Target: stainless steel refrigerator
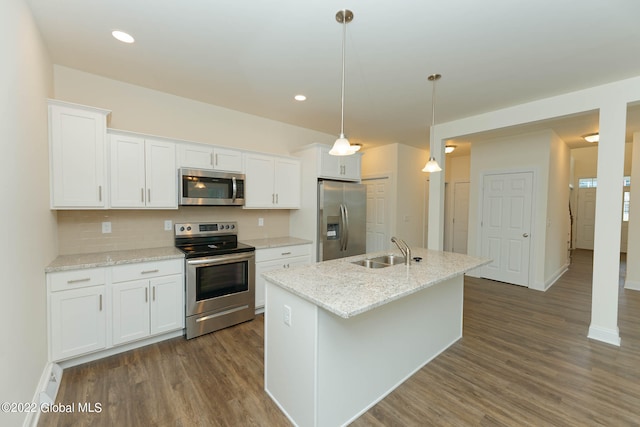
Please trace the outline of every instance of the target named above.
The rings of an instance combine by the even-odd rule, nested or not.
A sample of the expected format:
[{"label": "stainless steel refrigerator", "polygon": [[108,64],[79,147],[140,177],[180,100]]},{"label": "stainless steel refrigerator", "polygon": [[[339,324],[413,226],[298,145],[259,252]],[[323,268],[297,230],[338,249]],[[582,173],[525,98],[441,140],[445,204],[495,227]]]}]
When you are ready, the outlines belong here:
[{"label": "stainless steel refrigerator", "polygon": [[318,261],[323,261],[366,253],[366,186],[362,184],[325,180],[320,180],[318,184],[318,199],[319,203],[318,226]]}]

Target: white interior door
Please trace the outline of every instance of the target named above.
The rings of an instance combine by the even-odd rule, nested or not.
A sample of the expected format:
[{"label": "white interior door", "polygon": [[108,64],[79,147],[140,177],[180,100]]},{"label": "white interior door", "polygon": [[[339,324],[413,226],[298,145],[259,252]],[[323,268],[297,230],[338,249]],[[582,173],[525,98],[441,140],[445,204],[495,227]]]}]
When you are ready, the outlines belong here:
[{"label": "white interior door", "polygon": [[533,189],[533,172],[528,172],[486,175],[483,182],[482,225],[481,253],[483,257],[491,258],[492,262],[484,268],[483,276],[490,279],[525,286],[529,286],[529,275]]},{"label": "white interior door", "polygon": [[363,180],[367,190],[366,213],[366,253],[387,250],[389,247],[390,235],[389,190],[389,178]]},{"label": "white interior door", "polygon": [[452,246],[451,251],[454,252],[467,254],[468,226],[469,198],[469,182],[454,182],[453,197],[453,208],[452,231]]},{"label": "white interior door", "polygon": [[592,188],[579,188],[578,193],[578,206],[576,228],[576,248],[594,250],[595,207],[596,197],[596,188],[590,187]]}]

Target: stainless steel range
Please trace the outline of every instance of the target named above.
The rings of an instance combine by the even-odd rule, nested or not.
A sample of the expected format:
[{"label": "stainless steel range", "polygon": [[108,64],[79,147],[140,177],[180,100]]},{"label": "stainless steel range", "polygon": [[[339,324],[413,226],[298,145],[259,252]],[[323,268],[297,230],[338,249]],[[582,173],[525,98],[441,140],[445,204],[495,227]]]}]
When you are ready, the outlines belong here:
[{"label": "stainless steel range", "polygon": [[239,323],[254,319],[255,315],[255,248],[237,241],[238,226],[236,222],[218,222],[216,223],[193,223],[175,224],[175,246],[185,253],[186,273],[186,338],[189,339]]}]

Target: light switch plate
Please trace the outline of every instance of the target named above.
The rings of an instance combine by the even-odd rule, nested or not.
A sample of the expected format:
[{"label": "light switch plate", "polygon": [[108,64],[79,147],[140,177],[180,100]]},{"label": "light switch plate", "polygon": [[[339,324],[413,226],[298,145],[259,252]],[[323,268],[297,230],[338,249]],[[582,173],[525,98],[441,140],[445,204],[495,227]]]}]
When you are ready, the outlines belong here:
[{"label": "light switch plate", "polygon": [[170,220],[165,220],[164,223],[164,230],[167,231],[171,231],[172,229],[172,221]]},{"label": "light switch plate", "polygon": [[111,226],[111,222],[102,222],[102,233],[104,234],[111,233],[112,229]]}]

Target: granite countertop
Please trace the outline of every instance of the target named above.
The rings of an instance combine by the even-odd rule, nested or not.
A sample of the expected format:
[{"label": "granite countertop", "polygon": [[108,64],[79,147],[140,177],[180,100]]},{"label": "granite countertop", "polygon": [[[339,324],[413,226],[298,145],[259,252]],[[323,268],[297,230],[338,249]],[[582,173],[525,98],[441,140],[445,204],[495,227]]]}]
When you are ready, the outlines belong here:
[{"label": "granite countertop", "polygon": [[243,243],[253,246],[257,249],[262,249],[275,248],[279,247],[288,246],[308,244],[312,244],[313,242],[309,240],[302,239],[294,237],[285,236],[283,237],[273,237],[260,239],[242,240]]},{"label": "granite countertop", "polygon": [[434,285],[462,274],[477,267],[488,264],[492,260],[455,253],[436,251],[419,248],[412,248],[412,257],[423,257],[421,262],[412,261],[410,267],[402,264],[376,269],[362,267],[351,262],[388,254],[395,252],[388,251],[356,256],[263,273],[263,277],[289,291],[343,318],[349,318]]},{"label": "granite countertop", "polygon": [[163,260],[184,258],[184,253],[172,246],[168,247],[114,251],[95,253],[65,255],[59,256],[44,269],[46,273],[61,271],[101,267],[123,264]]}]

